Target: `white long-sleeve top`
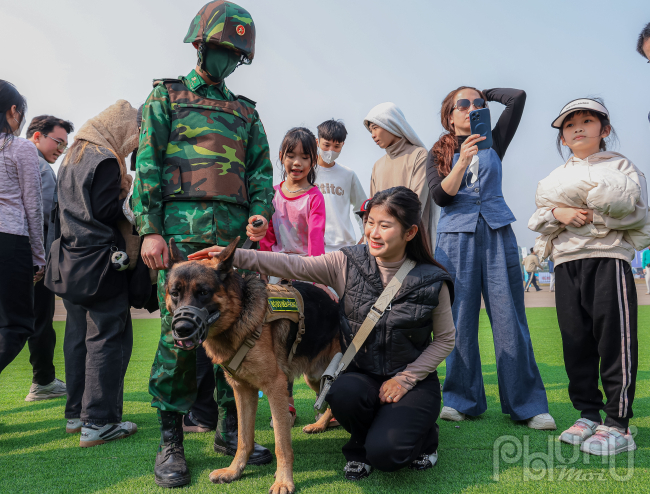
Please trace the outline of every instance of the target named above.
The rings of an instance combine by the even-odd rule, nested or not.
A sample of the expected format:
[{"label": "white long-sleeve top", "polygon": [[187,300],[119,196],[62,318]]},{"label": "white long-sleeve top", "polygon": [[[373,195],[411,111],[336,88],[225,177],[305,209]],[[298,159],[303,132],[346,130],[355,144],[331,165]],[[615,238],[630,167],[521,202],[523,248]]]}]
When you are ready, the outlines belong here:
[{"label": "white long-sleeve top", "polygon": [[[635,250],[641,250],[650,244],[650,226],[648,222],[648,196],[645,176],[634,164],[621,154],[604,150],[582,160],[573,156],[563,165],[552,172],[549,176],[538,183],[536,198],[537,209],[529,221],[528,228],[543,234],[536,240],[535,251],[540,258],[550,257],[556,265],[572,260],[596,257],[618,258],[630,262],[634,257]],[[593,210],[593,223],[579,228],[561,225],[553,214],[553,209],[558,207],[584,208]]]},{"label": "white long-sleeve top", "polygon": [[29,237],[34,265],[39,266],[45,266],[45,259],[43,239],[43,215],[41,191],[41,179],[38,152],[34,144],[28,140],[14,136],[10,143],[6,141],[12,137],[4,133],[0,133],[0,166],[0,232]]}]

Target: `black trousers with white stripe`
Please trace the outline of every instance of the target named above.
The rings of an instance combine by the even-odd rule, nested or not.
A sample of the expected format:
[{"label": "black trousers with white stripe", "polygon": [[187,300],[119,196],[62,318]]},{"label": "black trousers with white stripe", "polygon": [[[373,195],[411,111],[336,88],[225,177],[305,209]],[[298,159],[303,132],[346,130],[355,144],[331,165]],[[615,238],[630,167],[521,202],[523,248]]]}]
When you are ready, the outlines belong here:
[{"label": "black trousers with white stripe", "polygon": [[[609,258],[591,258],[567,262],[555,267],[556,279],[556,309],[563,342],[564,360],[569,382],[569,396],[574,407],[581,412],[581,417],[597,422],[601,422],[600,409],[606,413],[605,425],[627,428],[632,412],[638,362],[637,319],[637,293],[630,264],[625,261]],[[606,403],[598,387],[599,374],[606,397]]]}]

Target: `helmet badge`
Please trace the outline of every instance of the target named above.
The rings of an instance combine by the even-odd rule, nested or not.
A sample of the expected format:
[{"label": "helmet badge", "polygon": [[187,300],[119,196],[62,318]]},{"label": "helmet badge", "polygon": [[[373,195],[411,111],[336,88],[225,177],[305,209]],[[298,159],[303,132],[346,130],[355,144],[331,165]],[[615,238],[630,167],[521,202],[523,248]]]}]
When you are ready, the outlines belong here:
[{"label": "helmet badge", "polygon": [[243,25],[239,25],[236,27],[236,31],[238,35],[243,36],[245,33],[245,28]]}]

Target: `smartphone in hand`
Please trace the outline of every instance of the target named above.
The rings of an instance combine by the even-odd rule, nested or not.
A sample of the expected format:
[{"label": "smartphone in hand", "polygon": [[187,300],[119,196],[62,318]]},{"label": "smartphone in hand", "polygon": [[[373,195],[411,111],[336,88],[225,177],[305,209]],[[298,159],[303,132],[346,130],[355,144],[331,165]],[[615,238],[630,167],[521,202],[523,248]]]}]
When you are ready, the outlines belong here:
[{"label": "smartphone in hand", "polygon": [[470,118],[471,134],[478,134],[486,137],[486,139],[477,143],[477,146],[479,150],[491,148],[493,144],[492,135],[490,112],[488,108],[484,108],[480,109],[477,109],[470,112]]}]

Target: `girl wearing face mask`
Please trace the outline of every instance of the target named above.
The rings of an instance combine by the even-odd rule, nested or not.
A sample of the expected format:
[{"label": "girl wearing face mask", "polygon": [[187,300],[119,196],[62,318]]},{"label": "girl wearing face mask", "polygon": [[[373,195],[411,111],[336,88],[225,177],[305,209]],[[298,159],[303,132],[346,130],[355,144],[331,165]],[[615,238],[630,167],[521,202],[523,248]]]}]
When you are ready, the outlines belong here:
[{"label": "girl wearing face mask", "polygon": [[[607,150],[609,139],[613,134],[608,112],[600,99],[581,98],[566,105],[551,125],[558,130],[557,145],[560,155],[564,145],[572,151],[568,161],[538,183],[536,198],[537,210],[529,222],[529,228],[542,234],[537,240],[535,249],[540,257],[548,257],[555,262],[557,316],[563,343],[565,368],[569,379],[569,396],[575,409],[580,412],[580,418],[560,435],[560,441],[581,446],[582,451],[596,455],[613,455],[637,448],[628,428],[634,398],[638,360],[637,317],[637,291],[630,263],[635,256],[635,250],[641,251],[650,244],[650,229],[648,225],[648,201],[646,179],[642,172],[624,156]],[[606,404],[599,389],[599,374],[606,397]],[[601,418],[601,409],[605,416],[604,425]]]},{"label": "girl wearing face mask", "polygon": [[[515,219],[504,199],[502,189],[502,159],[515,133],[522,115],[526,96],[524,91],[513,89],[494,89],[482,91],[469,87],[461,87],[447,94],[442,104],[441,122],[446,131],[436,143],[429,154],[427,166],[428,181],[433,199],[441,208],[435,255],[436,260],[448,269],[457,288],[457,297],[453,307],[454,321],[457,329],[456,347],[446,360],[447,371],[443,389],[445,406],[440,414],[442,419],[454,421],[464,420],[466,416],[478,416],[487,409],[478,342],[479,317],[482,295],[491,324],[494,339],[501,410],[513,420],[526,422],[528,427],[536,429],[557,429],[554,420],[548,413],[548,404],[545,389],[535,360],[525,313],[523,282],[516,239],[510,225]],[[486,138],[471,134],[469,115],[471,110],[487,107],[487,101],[498,102],[507,106],[492,131],[493,147],[479,151],[477,144]]]},{"label": "girl wearing face mask", "polygon": [[[334,382],[327,397],[333,413],[351,437],[342,448],[347,463],[344,469],[345,478],[354,481],[368,477],[373,469],[390,472],[406,467],[416,470],[425,470],[435,465],[438,458],[438,427],[436,420],[440,409],[441,397],[437,368],[453,348],[455,331],[451,311],[454,293],[450,276],[433,258],[423,232],[421,204],[417,194],[402,186],[379,191],[367,204],[368,219],[364,230],[369,243],[349,247],[314,258],[237,249],[233,263],[239,267],[332,286],[340,296],[341,340],[345,352],[379,296],[407,259],[416,262],[391,302],[391,309],[383,314],[346,371]],[[200,259],[221,251],[222,247],[212,247],[193,255],[189,259]]]},{"label": "girl wearing face mask", "polygon": [[[317,148],[315,135],[308,129],[301,126],[288,131],[281,144],[279,156],[282,167],[282,182],[274,187],[275,194],[272,202],[274,209],[265,237],[260,242],[260,250],[283,253],[296,256],[319,256],[325,253],[324,240],[326,216],[324,198],[318,187],[315,187],[317,159]],[[290,412],[292,416],[292,426],[295,421],[296,413],[292,395],[290,401]],[[327,286],[318,285],[323,289],[334,298]],[[277,283],[279,278],[271,276],[270,283]]]},{"label": "girl wearing face mask", "polygon": [[42,278],[45,264],[43,240],[43,218],[41,194],[41,182],[38,153],[33,143],[23,138],[19,137],[26,122],[27,101],[11,83],[0,79],[0,276],[2,280],[0,284],[0,372],[17,356],[34,330],[33,298],[34,294],[33,284]]}]

